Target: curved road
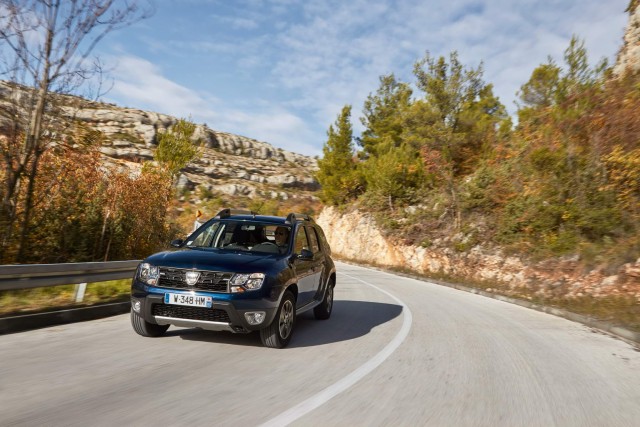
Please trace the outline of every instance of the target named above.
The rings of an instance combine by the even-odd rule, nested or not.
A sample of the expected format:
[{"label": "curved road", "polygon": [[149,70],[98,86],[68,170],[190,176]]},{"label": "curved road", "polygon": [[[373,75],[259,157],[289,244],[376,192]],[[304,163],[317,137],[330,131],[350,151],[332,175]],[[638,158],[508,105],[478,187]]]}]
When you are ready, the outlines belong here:
[{"label": "curved road", "polygon": [[239,335],[172,328],[164,338],[146,339],[132,332],[128,315],[0,336],[0,426],[112,426],[116,425],[227,426],[288,425],[319,426],[640,426],[640,352],[633,346],[570,321],[492,299],[404,277],[339,263],[334,311],[329,321],[316,321],[311,314],[300,315],[290,347],[280,350],[262,348],[258,334]]}]

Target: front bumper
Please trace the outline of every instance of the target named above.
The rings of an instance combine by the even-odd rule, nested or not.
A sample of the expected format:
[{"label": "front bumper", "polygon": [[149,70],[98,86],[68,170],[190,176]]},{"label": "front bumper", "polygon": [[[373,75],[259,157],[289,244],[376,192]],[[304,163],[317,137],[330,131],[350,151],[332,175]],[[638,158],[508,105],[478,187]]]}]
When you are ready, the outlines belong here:
[{"label": "front bumper", "polygon": [[[227,331],[235,333],[246,333],[264,328],[272,322],[276,314],[278,302],[258,295],[254,298],[248,298],[244,294],[241,299],[234,299],[234,294],[220,294],[204,292],[192,292],[196,295],[212,297],[213,303],[211,308],[195,307],[189,307],[165,304],[164,297],[165,292],[178,293],[193,293],[186,291],[181,291],[147,286],[135,280],[132,289],[132,309],[138,308],[137,312],[148,322],[161,325],[173,325],[183,327],[194,327],[214,331]],[[257,325],[249,324],[244,313],[261,311],[265,313],[264,321]]]}]

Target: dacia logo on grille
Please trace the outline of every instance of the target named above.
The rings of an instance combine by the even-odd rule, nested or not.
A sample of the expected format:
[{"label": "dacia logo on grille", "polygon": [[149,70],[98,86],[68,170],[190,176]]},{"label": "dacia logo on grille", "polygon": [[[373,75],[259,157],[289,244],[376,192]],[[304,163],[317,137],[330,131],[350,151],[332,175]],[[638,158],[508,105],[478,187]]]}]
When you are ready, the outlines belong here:
[{"label": "dacia logo on grille", "polygon": [[192,286],[196,284],[199,278],[200,274],[199,272],[195,271],[187,271],[185,277],[187,285],[188,285]]}]

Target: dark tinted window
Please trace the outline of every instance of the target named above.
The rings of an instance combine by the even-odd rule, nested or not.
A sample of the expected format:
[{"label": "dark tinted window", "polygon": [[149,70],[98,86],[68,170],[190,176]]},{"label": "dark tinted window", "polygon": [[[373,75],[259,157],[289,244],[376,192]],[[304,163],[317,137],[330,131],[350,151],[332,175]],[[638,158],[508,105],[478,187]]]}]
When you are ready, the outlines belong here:
[{"label": "dark tinted window", "polygon": [[305,227],[299,227],[296,233],[295,246],[295,253],[301,253],[302,249],[309,249],[309,245],[307,237],[305,230]]},{"label": "dark tinted window", "polygon": [[320,251],[320,249],[317,236],[315,231],[313,227],[307,227],[307,231],[310,243],[311,252],[316,253]]},{"label": "dark tinted window", "polygon": [[323,231],[320,227],[316,227],[318,228],[314,228],[317,230],[320,243],[323,247],[325,252],[329,255],[331,254],[331,250]]}]

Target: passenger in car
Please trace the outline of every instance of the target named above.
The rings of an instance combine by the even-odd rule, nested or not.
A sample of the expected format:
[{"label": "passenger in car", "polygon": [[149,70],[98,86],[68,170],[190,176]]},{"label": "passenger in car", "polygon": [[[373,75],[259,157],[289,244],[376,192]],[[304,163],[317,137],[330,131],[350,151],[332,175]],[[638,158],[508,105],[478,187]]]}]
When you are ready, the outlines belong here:
[{"label": "passenger in car", "polygon": [[286,227],[277,227],[274,234],[276,243],[281,250],[281,252],[285,250],[287,250],[286,249],[288,245],[289,233],[289,229]]}]

